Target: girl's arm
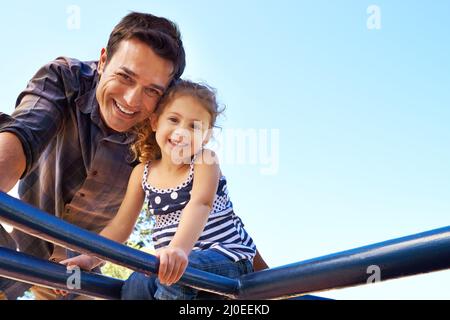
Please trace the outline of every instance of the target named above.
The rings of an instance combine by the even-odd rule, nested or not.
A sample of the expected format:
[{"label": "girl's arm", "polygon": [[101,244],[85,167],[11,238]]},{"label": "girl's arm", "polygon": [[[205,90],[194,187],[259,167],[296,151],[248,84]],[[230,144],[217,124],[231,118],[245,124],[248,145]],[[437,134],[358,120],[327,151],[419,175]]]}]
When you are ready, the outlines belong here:
[{"label": "girl's arm", "polygon": [[176,232],[168,247],[157,251],[157,255],[159,259],[159,270],[158,275],[161,283],[169,285],[178,281],[184,272],[188,262],[188,257],[196,242],[203,231],[212,208],[220,177],[220,170],[217,157],[211,150],[203,150],[201,156],[197,158],[194,164],[194,181],[190,200],[184,209]]},{"label": "girl's arm", "polygon": [[[104,229],[100,233],[100,235],[115,241],[122,243],[126,241],[132,232],[132,231],[142,207],[145,196],[145,194],[141,186],[142,177],[144,169],[144,165],[139,163],[133,170],[130,176],[126,193],[121,205],[116,215]],[[103,262],[101,259],[87,255],[82,255],[59,262],[66,265],[78,265],[81,269],[91,270]]]}]

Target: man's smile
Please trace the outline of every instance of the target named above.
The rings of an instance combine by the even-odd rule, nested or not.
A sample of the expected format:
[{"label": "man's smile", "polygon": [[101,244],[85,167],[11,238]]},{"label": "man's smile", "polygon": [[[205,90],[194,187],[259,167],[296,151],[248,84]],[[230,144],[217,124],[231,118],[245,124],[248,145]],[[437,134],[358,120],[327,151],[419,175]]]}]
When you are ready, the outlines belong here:
[{"label": "man's smile", "polygon": [[119,112],[127,116],[132,116],[138,113],[138,112],[130,110],[125,107],[117,102],[118,101],[113,100],[113,104]]}]

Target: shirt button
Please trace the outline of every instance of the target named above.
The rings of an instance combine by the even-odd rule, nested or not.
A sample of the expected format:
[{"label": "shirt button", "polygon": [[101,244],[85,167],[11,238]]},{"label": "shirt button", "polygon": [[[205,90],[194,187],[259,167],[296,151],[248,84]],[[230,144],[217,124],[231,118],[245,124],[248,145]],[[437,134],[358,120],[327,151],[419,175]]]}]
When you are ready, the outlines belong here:
[{"label": "shirt button", "polygon": [[81,192],[80,191],[80,196],[83,197],[85,197],[85,194]]},{"label": "shirt button", "polygon": [[95,170],[93,172],[92,170],[92,175],[95,176],[99,173],[97,172],[99,171]]}]

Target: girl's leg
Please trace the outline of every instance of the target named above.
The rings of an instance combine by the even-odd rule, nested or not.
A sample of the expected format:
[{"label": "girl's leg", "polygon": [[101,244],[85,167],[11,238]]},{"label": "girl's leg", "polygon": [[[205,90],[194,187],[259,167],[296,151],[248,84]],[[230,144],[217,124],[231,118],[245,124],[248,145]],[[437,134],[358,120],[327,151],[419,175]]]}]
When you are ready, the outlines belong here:
[{"label": "girl's leg", "polygon": [[[253,271],[251,262],[247,260],[243,260],[236,262],[217,251],[212,249],[207,250],[193,251],[189,256],[189,266],[197,269],[231,278],[236,278],[242,275]],[[175,284],[169,287],[159,283],[159,280],[156,279],[155,283],[157,288],[154,297],[159,300],[185,300],[196,299],[200,291],[180,284]],[[201,292],[201,299],[218,299],[217,295]]]},{"label": "girl's leg", "polygon": [[121,295],[121,300],[155,300],[154,295],[157,288],[155,283],[156,279],[155,275],[148,276],[142,273],[134,272],[130,276],[125,282],[122,288]]}]

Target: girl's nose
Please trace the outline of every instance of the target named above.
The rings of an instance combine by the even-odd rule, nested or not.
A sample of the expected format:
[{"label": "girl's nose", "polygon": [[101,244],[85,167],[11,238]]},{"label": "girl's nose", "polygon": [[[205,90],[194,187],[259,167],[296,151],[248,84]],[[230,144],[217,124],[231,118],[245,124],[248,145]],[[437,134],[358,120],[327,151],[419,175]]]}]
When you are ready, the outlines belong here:
[{"label": "girl's nose", "polygon": [[177,129],[172,133],[171,139],[175,141],[173,142],[182,142],[184,138],[185,134],[184,135],[183,129],[179,129],[181,128]]},{"label": "girl's nose", "polygon": [[174,134],[173,136],[172,134],[171,140],[173,140],[174,142],[178,142],[177,143],[182,141],[182,137],[180,135]]}]

